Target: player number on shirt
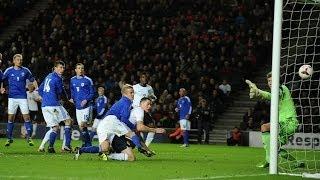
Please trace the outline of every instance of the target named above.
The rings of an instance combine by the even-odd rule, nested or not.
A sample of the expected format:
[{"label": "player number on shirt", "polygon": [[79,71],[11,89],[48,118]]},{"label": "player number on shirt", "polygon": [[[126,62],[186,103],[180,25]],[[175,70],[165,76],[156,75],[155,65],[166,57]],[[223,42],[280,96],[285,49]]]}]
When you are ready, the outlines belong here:
[{"label": "player number on shirt", "polygon": [[44,84],[44,88],[43,91],[45,92],[49,92],[50,91],[50,87],[49,82],[50,84],[51,79],[46,79]]},{"label": "player number on shirt", "polygon": [[81,91],[80,90],[80,87],[76,87],[77,92]]}]

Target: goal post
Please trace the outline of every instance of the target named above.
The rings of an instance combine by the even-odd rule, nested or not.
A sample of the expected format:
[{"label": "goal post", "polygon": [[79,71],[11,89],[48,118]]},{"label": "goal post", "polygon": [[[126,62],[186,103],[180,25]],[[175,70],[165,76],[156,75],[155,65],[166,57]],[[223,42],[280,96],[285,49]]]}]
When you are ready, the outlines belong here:
[{"label": "goal post", "polygon": [[277,174],[278,150],[278,134],[279,110],[278,112],[279,103],[280,71],[281,39],[282,35],[281,31],[282,27],[282,6],[283,0],[275,0],[274,11],[274,18],[273,35],[272,58],[272,82],[271,93],[270,122],[270,161],[269,174]]},{"label": "goal post", "polygon": [[[273,37],[272,60],[272,80],[270,118],[270,161],[269,174],[283,174],[307,177],[316,178],[320,178],[320,89],[320,76],[319,78],[320,68],[320,0],[274,0],[274,16]],[[296,162],[303,162],[305,166],[296,166],[291,159],[280,158],[278,154],[279,146],[278,142],[279,134],[279,88],[281,84],[286,85],[290,91],[296,107],[299,125],[294,135],[290,139],[288,144],[282,147],[294,158]],[[300,66],[305,64],[311,65],[314,70],[312,77],[304,80],[299,77],[298,72]]]}]

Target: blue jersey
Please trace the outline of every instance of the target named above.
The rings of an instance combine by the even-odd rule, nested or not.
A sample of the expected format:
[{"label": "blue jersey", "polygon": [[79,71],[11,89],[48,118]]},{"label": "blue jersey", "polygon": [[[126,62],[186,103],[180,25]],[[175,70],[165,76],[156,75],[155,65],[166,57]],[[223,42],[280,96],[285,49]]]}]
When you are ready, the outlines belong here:
[{"label": "blue jersey", "polygon": [[95,105],[97,113],[97,117],[95,118],[100,119],[104,116],[104,115],[106,111],[107,107],[106,109],[107,105],[107,97],[103,95],[104,96],[100,96],[96,99],[96,103]]},{"label": "blue jersey", "polygon": [[181,97],[180,97],[177,103],[177,107],[179,110],[179,117],[180,121],[182,119],[186,119],[186,116],[191,114],[192,110],[192,105],[189,97],[185,96]]},{"label": "blue jersey", "polygon": [[[89,77],[85,76],[75,76],[71,78],[70,83],[71,97],[75,103],[76,109],[83,109],[89,106],[93,99],[94,95],[94,86],[92,81]],[[88,100],[87,101],[86,105],[82,107],[80,103],[84,100]]]},{"label": "blue jersey", "polygon": [[2,78],[3,80],[7,80],[8,82],[8,89],[9,93],[8,97],[10,98],[21,99],[27,99],[26,88],[26,80],[28,80],[31,82],[35,81],[34,80],[34,78],[32,74],[28,68],[24,67],[20,67],[16,69],[14,67],[10,67],[5,70],[5,71]]},{"label": "blue jersey", "polygon": [[42,107],[51,106],[59,106],[61,105],[59,101],[60,100],[60,96],[64,94],[65,93],[63,83],[62,77],[56,73],[54,72],[52,72],[46,77],[39,87],[39,94],[42,98]]},{"label": "blue jersey", "polygon": [[108,111],[106,115],[115,115],[120,121],[124,123],[131,129],[135,129],[135,125],[132,124],[129,120],[130,113],[131,109],[132,101],[128,98],[124,96],[122,96],[122,98],[117,102],[113,105],[112,106]]}]

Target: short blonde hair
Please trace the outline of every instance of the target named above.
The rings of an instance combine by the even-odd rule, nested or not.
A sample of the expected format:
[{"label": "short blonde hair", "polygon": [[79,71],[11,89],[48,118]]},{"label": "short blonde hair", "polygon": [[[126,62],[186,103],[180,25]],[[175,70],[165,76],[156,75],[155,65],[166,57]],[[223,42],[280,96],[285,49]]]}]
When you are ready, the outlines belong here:
[{"label": "short blonde hair", "polygon": [[133,89],[133,86],[129,84],[124,84],[126,85],[123,85],[121,89],[121,93],[124,94],[130,89]]},{"label": "short blonde hair", "polygon": [[272,77],[272,72],[269,72],[267,75],[267,79]]},{"label": "short blonde hair", "polygon": [[13,56],[13,60],[18,57],[20,57],[22,59],[23,58],[21,54],[16,54]]}]

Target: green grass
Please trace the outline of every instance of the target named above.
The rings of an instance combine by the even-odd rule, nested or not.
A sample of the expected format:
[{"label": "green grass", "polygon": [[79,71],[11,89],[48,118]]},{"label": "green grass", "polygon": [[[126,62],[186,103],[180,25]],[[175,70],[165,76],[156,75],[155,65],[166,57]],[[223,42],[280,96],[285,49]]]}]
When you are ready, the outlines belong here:
[{"label": "green grass", "polygon": [[[188,148],[181,148],[175,144],[152,144],[152,148],[157,152],[157,155],[151,158],[144,157],[136,151],[137,161],[133,162],[128,162],[110,161],[104,162],[99,160],[97,155],[91,154],[81,155],[78,161],[73,160],[73,154],[63,154],[59,152],[55,154],[41,153],[36,151],[40,141],[35,141],[36,146],[30,148],[25,141],[20,139],[15,139],[14,143],[8,148],[3,146],[5,139],[0,139],[0,179],[128,179],[132,180],[139,179],[241,179],[301,179],[301,177],[279,176],[273,176],[267,175],[269,169],[259,169],[254,166],[263,159],[264,150],[259,148],[239,147],[234,147],[210,145],[192,145]],[[56,145],[57,152],[61,146],[59,140]],[[74,142],[75,145],[80,142]]]}]

